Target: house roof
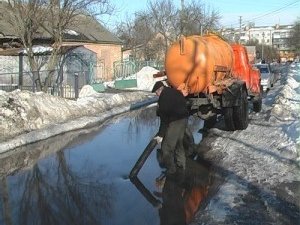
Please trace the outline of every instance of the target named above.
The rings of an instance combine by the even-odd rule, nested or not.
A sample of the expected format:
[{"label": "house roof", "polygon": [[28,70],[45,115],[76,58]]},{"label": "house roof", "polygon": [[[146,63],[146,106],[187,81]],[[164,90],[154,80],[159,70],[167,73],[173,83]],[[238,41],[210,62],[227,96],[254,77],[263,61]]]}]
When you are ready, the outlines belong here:
[{"label": "house roof", "polygon": [[[23,48],[12,48],[10,49],[0,50],[0,56],[18,56],[21,54],[25,55],[27,54],[25,49]],[[33,50],[35,55],[45,55],[50,54],[48,53],[52,51],[52,48],[48,46],[49,47],[41,46],[33,46]],[[69,51],[80,47],[85,47],[82,45],[69,45],[67,46],[62,46],[61,49],[61,53],[63,54]],[[92,52],[94,52],[90,50],[88,48],[87,50]]]},{"label": "house roof", "polygon": [[65,38],[69,40],[73,38],[78,41],[79,39],[93,42],[110,43],[118,44],[122,44],[122,41],[117,37],[109,31],[100,23],[97,20],[90,16],[83,15],[79,15],[76,22],[75,26],[70,26],[70,30],[72,30],[78,32],[78,33],[83,36],[73,35],[69,32],[64,33],[66,34]]},{"label": "house roof", "polygon": [[[68,29],[64,31],[64,35],[63,40],[68,42],[72,41],[81,42],[102,43],[122,45],[122,41],[107,29],[99,22],[91,16],[81,14],[74,19],[77,21],[72,24]],[[16,38],[17,35],[14,33],[14,29],[11,24],[3,19],[0,19],[0,39],[7,38]],[[51,39],[50,34],[44,30],[40,30],[39,34],[37,39]],[[0,14],[5,8],[5,3],[0,1]]]}]

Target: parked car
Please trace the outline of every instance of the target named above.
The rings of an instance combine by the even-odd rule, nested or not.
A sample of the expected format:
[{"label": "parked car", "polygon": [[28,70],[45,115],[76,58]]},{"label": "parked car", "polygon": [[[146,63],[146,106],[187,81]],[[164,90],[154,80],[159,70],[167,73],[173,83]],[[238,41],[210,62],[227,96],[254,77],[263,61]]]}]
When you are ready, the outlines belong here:
[{"label": "parked car", "polygon": [[268,90],[273,86],[276,81],[275,74],[272,72],[270,67],[269,64],[255,64],[254,66],[259,69],[259,70],[261,74],[261,84],[264,90]]}]

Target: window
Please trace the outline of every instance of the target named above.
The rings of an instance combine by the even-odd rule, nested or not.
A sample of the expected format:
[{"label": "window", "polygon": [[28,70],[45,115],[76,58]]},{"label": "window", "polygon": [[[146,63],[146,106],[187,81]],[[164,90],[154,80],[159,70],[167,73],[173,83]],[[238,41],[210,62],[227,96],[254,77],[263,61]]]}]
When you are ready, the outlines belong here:
[{"label": "window", "polygon": [[280,35],[280,37],[287,37],[287,33],[286,32],[282,32]]},{"label": "window", "polygon": [[269,73],[269,72],[268,68],[259,68],[260,72],[263,73]]}]

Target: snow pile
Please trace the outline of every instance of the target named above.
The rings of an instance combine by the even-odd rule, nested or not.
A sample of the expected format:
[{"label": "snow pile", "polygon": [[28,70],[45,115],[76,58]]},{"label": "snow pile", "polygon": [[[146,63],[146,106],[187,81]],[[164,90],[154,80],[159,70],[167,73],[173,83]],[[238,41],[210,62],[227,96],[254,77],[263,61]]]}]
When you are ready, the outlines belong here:
[{"label": "snow pile", "polygon": [[114,85],[114,81],[106,81],[108,82],[104,82],[103,84],[105,87],[106,88],[114,88],[115,86]]},{"label": "snow pile", "polygon": [[292,77],[297,76],[298,71],[296,70],[291,70],[287,78],[286,84],[283,88],[280,93],[276,98],[274,106],[271,112],[271,115],[277,118],[279,118],[283,120],[292,120],[295,118],[299,118],[300,106],[299,101],[300,103],[300,95],[298,90],[299,86],[299,83]]},{"label": "snow pile", "polygon": [[[300,100],[299,93],[299,83],[300,67],[296,68],[294,66],[288,73],[282,75],[284,85],[277,83],[274,86],[263,100],[263,107],[261,113],[250,113],[250,124],[246,130],[230,132],[215,128],[211,129],[208,135],[203,141],[205,146],[208,146],[209,150],[204,153],[204,157],[215,164],[218,176],[225,178],[225,182],[218,191],[212,198],[209,203],[196,217],[196,221],[206,221],[206,224],[232,224],[238,218],[240,224],[248,224],[251,214],[249,210],[262,217],[266,210],[271,216],[262,223],[258,224],[291,224],[289,223],[277,223],[277,219],[280,222],[285,215],[284,210],[273,211],[280,203],[280,199],[275,195],[274,190],[286,194],[292,203],[293,196],[298,193],[286,193],[288,185],[294,182],[300,182],[299,171],[300,160],[299,143],[299,132],[300,128],[299,121],[299,104]],[[270,101],[273,96],[274,102]],[[243,217],[236,215],[247,215]]]},{"label": "snow pile", "polygon": [[159,72],[160,71],[156,69],[148,66],[144,67],[137,73],[137,89],[140,90],[151,91],[156,81],[161,80],[166,78],[153,78],[153,75]]},{"label": "snow pile", "polygon": [[79,98],[90,96],[95,96],[100,95],[100,93],[96,92],[92,86],[88,85],[84,85],[81,89],[79,94]]},{"label": "snow pile", "polygon": [[[288,75],[287,84],[289,86],[293,89],[295,89],[299,87],[299,84],[293,77],[289,76]],[[293,75],[296,75],[297,73],[297,71],[295,71],[294,70]]]},{"label": "snow pile", "polygon": [[[35,53],[43,53],[50,52],[54,49],[52,47],[38,46],[33,46],[32,50],[34,54]],[[28,54],[26,49],[19,51],[19,53]]]},{"label": "snow pile", "polygon": [[[166,79],[166,77],[153,78],[153,75],[158,73],[160,71],[150,66],[144,66],[140,71],[135,74],[130,75],[125,78],[121,77],[122,78],[118,78],[115,80],[129,80],[136,79],[137,83],[137,87],[133,87],[129,89],[133,90],[150,91],[151,91],[155,83],[155,82]],[[114,80],[110,82],[106,82],[104,83],[105,87],[115,88]]]},{"label": "snow pile", "polygon": [[18,90],[11,92],[0,91],[0,152],[25,144],[48,138],[51,136],[87,126],[100,121],[113,115],[128,111],[133,104],[149,99],[153,99],[154,95],[146,92],[129,92],[116,94],[104,93],[96,93],[87,86],[80,95],[87,97],[82,97],[77,100],[69,100],[59,97],[46,94],[42,92],[33,93],[28,91],[22,91]]}]

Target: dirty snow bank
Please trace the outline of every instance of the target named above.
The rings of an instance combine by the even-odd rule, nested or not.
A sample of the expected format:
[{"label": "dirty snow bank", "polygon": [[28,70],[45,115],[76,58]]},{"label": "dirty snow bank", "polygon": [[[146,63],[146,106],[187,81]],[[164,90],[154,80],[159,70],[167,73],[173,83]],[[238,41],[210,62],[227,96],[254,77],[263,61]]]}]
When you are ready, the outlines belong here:
[{"label": "dirty snow bank", "polygon": [[137,102],[153,99],[154,95],[148,92],[127,92],[115,94],[103,93],[93,93],[89,91],[81,96],[77,101],[71,100],[49,95],[41,92],[35,93],[17,90],[12,92],[8,92],[0,91],[0,153],[15,148],[19,146],[37,141],[72,130],[78,129],[98,123],[111,116],[127,111]]},{"label": "dirty snow bank", "polygon": [[300,116],[299,114],[300,110],[300,104],[296,104],[300,102],[300,96],[298,92],[297,94],[297,90],[299,87],[299,83],[292,77],[298,74],[296,70],[290,70],[290,72],[288,75],[286,83],[279,95],[276,97],[274,106],[272,110],[271,111],[271,115],[277,118],[279,118],[283,120],[292,120],[295,118],[299,118]]},{"label": "dirty snow bank", "polygon": [[[202,224],[293,224],[300,219],[299,208],[299,200],[300,198],[298,190],[300,182],[299,169],[300,164],[299,139],[299,99],[300,101],[299,88],[300,66],[290,68],[287,74],[282,75],[282,82],[284,85],[277,83],[264,99],[263,110],[259,113],[251,113],[250,118],[250,123],[247,129],[243,131],[228,132],[215,128],[210,130],[208,137],[203,140],[210,149],[203,155],[216,166],[217,174],[226,178],[224,182],[205,208],[199,212],[195,221],[201,221]],[[273,103],[269,103],[270,99],[273,99]],[[200,224],[196,222],[194,224]]]}]

